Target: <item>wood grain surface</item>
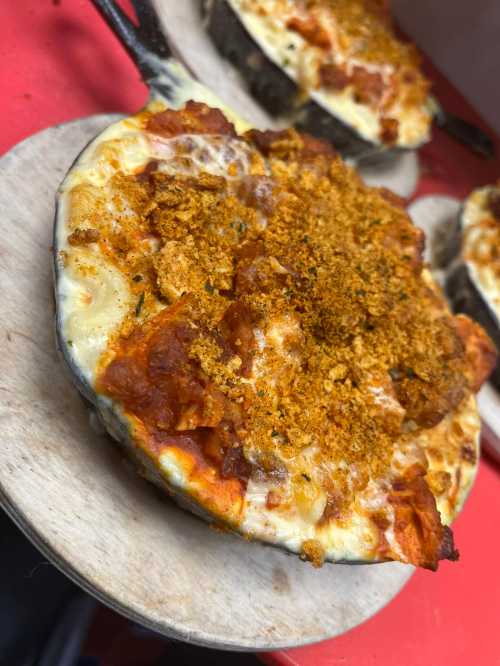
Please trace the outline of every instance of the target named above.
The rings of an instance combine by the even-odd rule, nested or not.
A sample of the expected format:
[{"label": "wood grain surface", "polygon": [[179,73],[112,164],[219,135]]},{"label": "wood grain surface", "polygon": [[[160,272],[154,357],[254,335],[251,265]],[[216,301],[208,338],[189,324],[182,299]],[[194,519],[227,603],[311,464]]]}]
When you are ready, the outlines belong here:
[{"label": "wood grain surface", "polygon": [[91,138],[114,119],[110,116],[97,116],[44,130],[23,142],[0,160],[0,285],[2,297],[0,320],[0,415],[2,434],[0,450],[0,493],[3,506],[39,549],[66,574],[105,603],[133,619],[168,636],[220,648],[258,650],[306,644],[342,633],[366,620],[391,599],[411,576],[413,568],[396,563],[365,566],[328,565],[319,570],[278,550],[215,532],[196,518],[180,510],[135,474],[106,437],[98,434],[90,427],[88,410],[67,377],[54,349],[51,249],[55,189],[78,153]]}]

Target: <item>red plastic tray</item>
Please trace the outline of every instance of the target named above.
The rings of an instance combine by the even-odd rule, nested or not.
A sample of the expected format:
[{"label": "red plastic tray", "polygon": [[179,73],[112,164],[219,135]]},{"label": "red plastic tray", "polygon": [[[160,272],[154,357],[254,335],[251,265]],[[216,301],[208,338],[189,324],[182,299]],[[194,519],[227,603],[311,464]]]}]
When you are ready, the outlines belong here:
[{"label": "red plastic tray", "polygon": [[[302,666],[436,666],[447,664],[455,666],[500,666],[500,576],[498,572],[498,554],[500,550],[500,470],[485,458],[481,463],[478,479],[464,512],[455,523],[456,540],[462,554],[460,563],[443,563],[437,573],[418,571],[398,597],[375,617],[341,637],[315,646],[265,655],[262,659],[271,664],[296,664]],[[86,115],[111,111],[130,112],[137,110],[145,101],[147,92],[132,64],[87,0],[12,0],[0,3],[0,89],[2,93],[0,108],[0,154],[30,134],[51,125]],[[463,197],[474,187],[494,181],[500,176],[500,159],[488,162],[475,157],[437,130],[433,141],[420,152],[423,174],[416,195],[440,193]],[[449,110],[482,125],[472,109],[445,79],[429,66],[429,72],[435,83],[435,91]]]}]

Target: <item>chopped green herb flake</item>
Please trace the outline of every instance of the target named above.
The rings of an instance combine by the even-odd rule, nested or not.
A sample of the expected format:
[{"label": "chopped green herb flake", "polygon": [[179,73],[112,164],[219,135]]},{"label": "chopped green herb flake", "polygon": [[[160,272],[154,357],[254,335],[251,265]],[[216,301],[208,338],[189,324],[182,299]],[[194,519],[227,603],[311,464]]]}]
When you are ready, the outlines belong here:
[{"label": "chopped green herb flake", "polygon": [[414,379],[416,376],[415,372],[410,368],[406,368],[406,375],[408,379]]},{"label": "chopped green herb flake", "polygon": [[257,393],[258,397],[264,397],[265,393],[265,391],[261,389],[262,390],[258,390]]},{"label": "chopped green herb flake", "polygon": [[246,228],[246,224],[242,222],[241,221],[238,227],[238,231],[241,233],[244,232]]},{"label": "chopped green herb flake", "polygon": [[73,342],[72,340],[68,340],[67,343],[67,345],[71,347],[72,345],[73,347]]},{"label": "chopped green herb flake", "polygon": [[277,437],[281,434],[278,431],[274,430],[272,430],[271,435],[272,438]]},{"label": "chopped green herb flake", "polygon": [[390,368],[389,370],[389,374],[391,378],[393,381],[397,381],[402,378],[402,374],[400,370],[397,368]]},{"label": "chopped green herb flake", "polygon": [[145,295],[143,291],[140,296],[135,309],[135,314],[138,318],[140,314],[144,303]]},{"label": "chopped green herb flake", "polygon": [[359,263],[357,266],[356,264],[356,270],[360,276],[363,280],[366,280],[367,276],[363,268]]},{"label": "chopped green herb flake", "polygon": [[208,282],[206,282],[204,286],[205,290],[207,293],[212,294],[214,291],[214,287]]}]

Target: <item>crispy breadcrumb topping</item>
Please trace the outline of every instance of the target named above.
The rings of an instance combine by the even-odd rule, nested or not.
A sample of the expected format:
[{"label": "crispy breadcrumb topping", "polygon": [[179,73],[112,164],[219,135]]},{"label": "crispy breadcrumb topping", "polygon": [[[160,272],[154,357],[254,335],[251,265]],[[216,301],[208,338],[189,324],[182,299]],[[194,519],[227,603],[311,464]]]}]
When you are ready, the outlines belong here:
[{"label": "crispy breadcrumb topping", "polygon": [[[170,414],[148,416],[150,432],[176,433],[209,428],[224,430],[224,446],[241,449],[245,460],[238,460],[239,475],[249,474],[252,466],[267,478],[284,478],[288,471],[282,461],[307,458],[318,483],[329,490],[337,517],[367,481],[388,474],[395,444],[439,423],[469,392],[464,347],[453,319],[422,271],[423,238],[395,199],[385,192],[365,187],[357,175],[326,147],[291,130],[278,133],[249,132],[244,138],[226,137],[234,150],[252,151],[246,174],[224,177],[205,170],[182,175],[168,172],[158,160],[131,176],[120,172],[112,178],[114,212],[96,210],[92,213],[100,249],[128,278],[137,302],[113,347],[113,361],[103,371],[102,390],[125,401],[128,394],[118,389],[112,363],[133,363],[134,347],[144,363],[154,363],[145,351],[162,327],[174,325],[165,313],[176,307],[174,338],[179,348],[173,372],[197,377],[202,407],[184,403]],[[137,381],[127,407],[139,417],[152,409],[138,393],[142,382]],[[304,555],[317,562],[320,554],[311,552]],[[149,373],[144,393],[151,389]],[[144,336],[130,334],[143,328]]]},{"label": "crispy breadcrumb topping", "polygon": [[341,32],[340,40],[342,45],[352,56],[368,62],[383,64],[391,64],[398,68],[408,67],[412,69],[419,66],[421,59],[414,45],[402,41],[396,37],[392,23],[392,18],[388,7],[388,3],[383,0],[300,0],[295,4],[298,11],[304,10],[326,21],[329,14],[333,16]]}]

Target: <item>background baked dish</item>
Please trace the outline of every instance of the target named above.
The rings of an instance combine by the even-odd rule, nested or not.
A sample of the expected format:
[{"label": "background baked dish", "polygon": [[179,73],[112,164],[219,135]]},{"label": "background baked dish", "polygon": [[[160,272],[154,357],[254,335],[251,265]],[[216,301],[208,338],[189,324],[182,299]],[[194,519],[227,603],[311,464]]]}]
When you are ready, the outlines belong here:
[{"label": "background baked dish", "polygon": [[391,17],[385,3],[375,0],[323,0],[291,2],[287,0],[208,0],[205,4],[208,29],[217,47],[226,58],[239,69],[255,98],[274,116],[282,117],[302,129],[331,140],[344,155],[359,156],[390,148],[414,149],[429,140],[433,109],[428,93],[430,85],[420,70],[420,58],[415,47],[400,40],[393,29]]},{"label": "background baked dish", "polygon": [[477,469],[479,422],[474,395],[496,361],[493,346],[480,327],[462,315],[453,318],[422,262],[423,233],[413,226],[397,197],[388,191],[367,188],[326,143],[292,131],[239,133],[220,111],[192,101],[176,112],[155,101],[143,111],[108,128],[82,154],[59,189],[55,234],[57,325],[60,348],[83,393],[95,405],[109,432],[124,445],[143,473],[195,513],[248,537],[280,546],[320,565],[324,560],[362,562],[397,560],[435,569],[440,559],[458,557],[448,525],[463,504]]},{"label": "background baked dish", "polygon": [[[455,225],[446,237],[448,251],[446,258],[450,264],[446,287],[447,294],[456,311],[465,313],[481,323],[499,350],[500,346],[500,185],[484,187],[473,191],[464,203]],[[491,376],[491,380],[495,387],[500,390],[500,369],[497,365]]]}]

